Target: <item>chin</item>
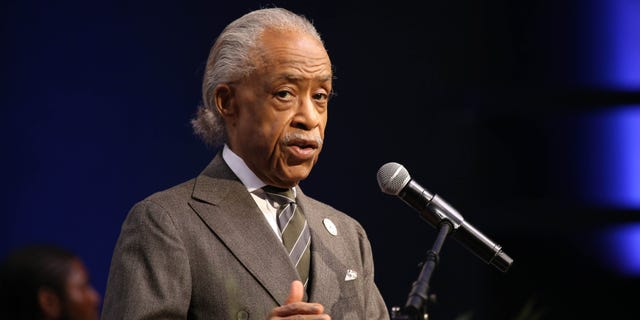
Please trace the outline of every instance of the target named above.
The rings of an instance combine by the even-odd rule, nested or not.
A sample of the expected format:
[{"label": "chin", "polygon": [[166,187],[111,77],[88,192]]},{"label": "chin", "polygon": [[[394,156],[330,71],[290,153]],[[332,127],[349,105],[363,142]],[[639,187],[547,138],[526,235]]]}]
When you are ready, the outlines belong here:
[{"label": "chin", "polygon": [[311,161],[307,161],[303,162],[293,163],[282,162],[280,167],[277,170],[280,178],[284,181],[300,181],[306,179],[310,174],[315,163],[315,160]]},{"label": "chin", "polygon": [[304,169],[302,170],[299,168],[291,170],[287,170],[285,174],[283,176],[283,181],[287,182],[293,186],[298,184],[298,182],[303,180],[307,178],[310,174],[310,170],[308,169]]}]

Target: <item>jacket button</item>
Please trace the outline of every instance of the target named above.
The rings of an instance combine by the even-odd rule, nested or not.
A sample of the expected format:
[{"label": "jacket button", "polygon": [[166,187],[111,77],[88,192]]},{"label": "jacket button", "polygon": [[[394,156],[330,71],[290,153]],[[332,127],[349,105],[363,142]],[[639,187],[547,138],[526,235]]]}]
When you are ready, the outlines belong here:
[{"label": "jacket button", "polygon": [[249,319],[249,316],[247,312],[243,310],[242,310],[237,313],[237,319],[240,320],[245,320]]}]

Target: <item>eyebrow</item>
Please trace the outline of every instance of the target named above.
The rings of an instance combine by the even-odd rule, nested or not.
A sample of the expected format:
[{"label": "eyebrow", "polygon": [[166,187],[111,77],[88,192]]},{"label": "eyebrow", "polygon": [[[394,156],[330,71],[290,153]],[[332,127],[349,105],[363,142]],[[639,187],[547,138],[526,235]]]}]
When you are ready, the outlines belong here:
[{"label": "eyebrow", "polygon": [[[279,75],[275,78],[278,79],[284,79],[290,81],[296,82],[300,81],[305,80],[308,78],[288,73],[287,73]],[[332,80],[332,75],[330,74],[325,74],[311,78],[314,80],[316,80],[320,82],[326,82]]]}]

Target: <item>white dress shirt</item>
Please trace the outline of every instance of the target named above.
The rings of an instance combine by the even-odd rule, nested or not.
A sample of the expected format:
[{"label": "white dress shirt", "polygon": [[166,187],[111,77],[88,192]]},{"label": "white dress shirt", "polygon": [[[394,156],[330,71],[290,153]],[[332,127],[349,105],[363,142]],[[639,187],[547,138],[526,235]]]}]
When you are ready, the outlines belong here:
[{"label": "white dress shirt", "polygon": [[[271,200],[262,189],[267,184],[257,177],[241,158],[237,155],[225,144],[221,155],[226,163],[247,189],[276,235],[282,241],[280,229],[277,224],[277,210],[280,205],[276,202]],[[294,197],[296,193],[296,188],[293,187]]]}]

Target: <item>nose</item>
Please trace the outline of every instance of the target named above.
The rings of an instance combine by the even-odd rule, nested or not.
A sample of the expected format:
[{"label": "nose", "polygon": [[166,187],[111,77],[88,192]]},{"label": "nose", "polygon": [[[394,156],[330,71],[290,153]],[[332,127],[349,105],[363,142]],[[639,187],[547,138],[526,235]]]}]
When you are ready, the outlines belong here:
[{"label": "nose", "polygon": [[101,296],[91,285],[89,292],[90,298],[93,303],[97,306],[99,306],[101,303]]},{"label": "nose", "polygon": [[322,113],[326,112],[323,108],[317,105],[313,98],[309,95],[305,95],[305,97],[300,100],[297,110],[292,122],[292,126],[297,127],[295,128],[306,130],[310,130],[316,128],[320,123],[323,116]]}]

